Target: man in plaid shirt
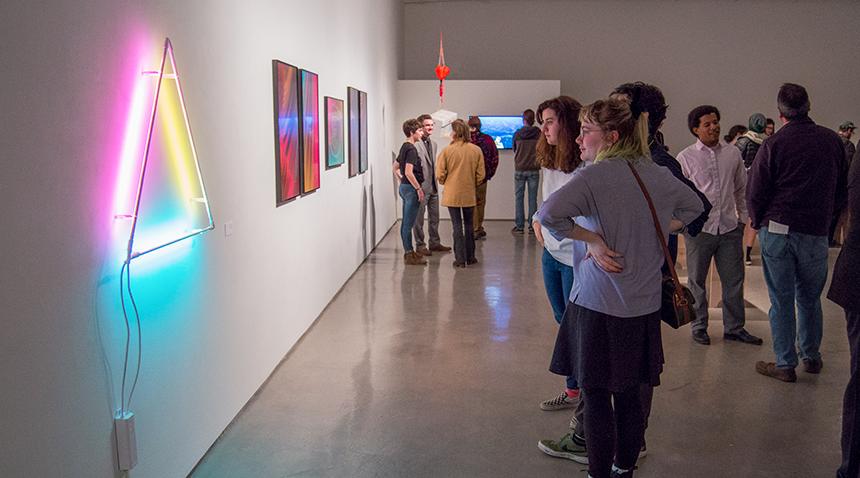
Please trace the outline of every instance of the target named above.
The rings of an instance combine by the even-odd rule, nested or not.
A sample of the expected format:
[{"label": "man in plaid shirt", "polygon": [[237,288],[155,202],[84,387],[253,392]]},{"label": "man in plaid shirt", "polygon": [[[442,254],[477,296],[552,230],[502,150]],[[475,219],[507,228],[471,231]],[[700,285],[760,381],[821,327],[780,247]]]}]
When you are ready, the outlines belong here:
[{"label": "man in plaid shirt", "polygon": [[498,166],[499,160],[498,150],[492,137],[481,132],[481,120],[476,116],[471,116],[468,121],[468,126],[470,127],[472,143],[480,147],[484,156],[485,172],[485,179],[477,188],[477,205],[475,209],[474,225],[475,229],[474,239],[481,239],[487,235],[483,227],[484,212],[486,203],[487,187],[487,183],[494,175]]}]

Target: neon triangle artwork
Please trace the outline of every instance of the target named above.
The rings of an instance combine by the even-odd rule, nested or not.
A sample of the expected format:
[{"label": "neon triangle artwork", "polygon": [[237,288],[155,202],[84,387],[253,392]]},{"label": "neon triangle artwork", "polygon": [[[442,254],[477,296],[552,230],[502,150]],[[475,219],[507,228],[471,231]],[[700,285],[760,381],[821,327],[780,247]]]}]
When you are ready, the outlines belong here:
[{"label": "neon triangle artwork", "polygon": [[137,191],[127,252],[127,261],[213,229],[214,225],[199,165],[197,154],[192,135],[171,42],[166,37],[159,71],[146,71],[142,73],[153,78],[156,83]]}]

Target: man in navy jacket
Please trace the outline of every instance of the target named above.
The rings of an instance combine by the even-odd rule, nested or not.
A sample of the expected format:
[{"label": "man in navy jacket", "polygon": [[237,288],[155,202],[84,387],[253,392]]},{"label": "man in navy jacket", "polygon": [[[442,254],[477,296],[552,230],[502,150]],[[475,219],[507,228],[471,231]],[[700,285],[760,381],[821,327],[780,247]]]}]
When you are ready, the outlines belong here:
[{"label": "man in navy jacket", "polygon": [[765,278],[771,302],[769,313],[776,362],[757,362],[756,370],[761,374],[786,382],[796,382],[795,368],[798,364],[797,342],[806,373],[820,374],[823,363],[819,349],[822,337],[822,311],[820,297],[827,279],[828,255],[828,230],[835,205],[843,201],[845,189],[844,176],[839,174],[844,160],[842,142],[834,131],[817,125],[809,118],[810,100],[804,87],[786,82],[780,89],[777,100],[783,128],[763,142],[750,169],[750,177],[747,189],[748,210],[753,228],[759,231]]}]

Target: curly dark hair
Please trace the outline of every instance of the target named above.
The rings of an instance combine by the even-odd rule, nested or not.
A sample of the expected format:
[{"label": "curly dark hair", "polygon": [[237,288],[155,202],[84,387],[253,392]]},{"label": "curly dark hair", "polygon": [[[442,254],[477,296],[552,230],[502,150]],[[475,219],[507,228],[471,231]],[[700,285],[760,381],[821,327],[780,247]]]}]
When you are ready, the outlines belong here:
[{"label": "curly dark hair", "polygon": [[649,139],[653,139],[665,119],[668,108],[665,98],[661,90],[657,86],[639,81],[631,83],[627,83],[620,85],[612,92],[611,96],[618,95],[623,95],[627,97],[632,106],[637,105],[639,111],[643,111],[648,113],[648,129]]},{"label": "curly dark hair", "polygon": [[715,106],[709,105],[702,105],[692,109],[688,115],[688,128],[691,134],[696,135],[693,130],[699,127],[701,118],[710,114],[715,114],[719,121],[721,117],[719,110]]}]

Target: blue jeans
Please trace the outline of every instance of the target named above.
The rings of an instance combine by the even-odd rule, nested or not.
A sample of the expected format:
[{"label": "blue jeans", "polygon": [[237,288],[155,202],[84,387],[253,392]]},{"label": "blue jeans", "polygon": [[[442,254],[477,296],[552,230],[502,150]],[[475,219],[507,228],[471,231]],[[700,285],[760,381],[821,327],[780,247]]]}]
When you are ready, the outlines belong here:
[{"label": "blue jeans", "polygon": [[400,229],[400,233],[405,252],[411,252],[414,250],[412,238],[412,229],[417,217],[419,206],[419,200],[417,190],[410,184],[401,184],[399,190],[399,194],[403,202],[403,217]]},{"label": "blue jeans", "polygon": [[533,216],[537,208],[537,189],[539,184],[540,174],[538,169],[533,171],[516,171],[514,175],[515,187],[515,224],[517,228],[523,229],[525,225],[524,201],[524,192],[527,183],[528,187],[528,224],[531,226]]},{"label": "blue jeans", "polygon": [[[542,258],[542,265],[544,284],[553,312],[556,322],[560,324],[568,303],[573,281],[573,268],[558,261],[544,248]],[[566,386],[570,389],[574,389],[578,388],[578,384],[576,380],[573,376],[566,377]]]},{"label": "blue jeans", "polygon": [[[807,360],[820,360],[820,347],[823,331],[823,318],[820,298],[827,279],[828,259],[828,237],[789,232],[787,235],[773,234],[763,227],[759,233],[766,282],[771,303],[769,316],[773,339],[773,347],[776,358],[776,366],[780,368],[795,368],[798,364],[798,355],[795,342],[800,350],[800,357]],[[795,300],[798,309],[795,317]]]}]

